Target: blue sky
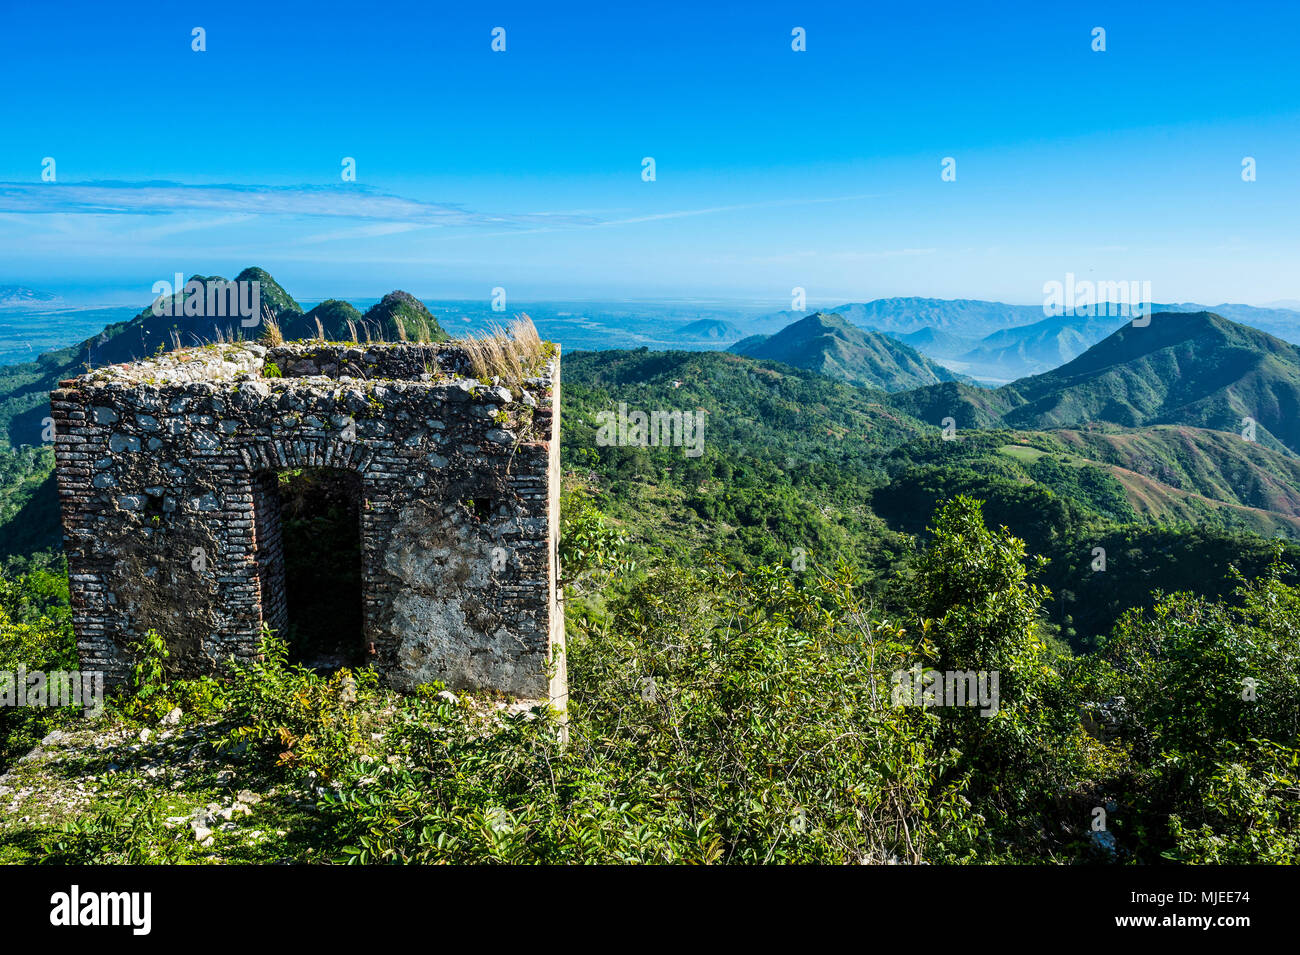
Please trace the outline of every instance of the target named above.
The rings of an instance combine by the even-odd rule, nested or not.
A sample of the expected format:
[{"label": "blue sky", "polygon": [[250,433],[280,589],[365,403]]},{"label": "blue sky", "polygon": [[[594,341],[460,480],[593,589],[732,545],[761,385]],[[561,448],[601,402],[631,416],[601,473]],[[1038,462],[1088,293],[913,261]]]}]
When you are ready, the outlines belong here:
[{"label": "blue sky", "polygon": [[[804,286],[813,305],[902,294],[1041,302],[1043,284],[1068,273],[1101,279],[1150,281],[1156,301],[1262,302],[1300,298],[1300,77],[1295,58],[1300,5],[1163,3],[691,4],[210,4],[90,3],[9,5],[0,50],[0,282],[145,301],[151,284],[178,271],[231,274],[248,264],[264,265],[298,297],[374,296],[399,286],[426,297],[486,297],[498,285],[514,298],[726,298],[788,307],[791,287]],[[357,182],[340,180],[342,157],[356,158]],[[957,159],[956,182],[941,182],[941,159]],[[191,28],[205,28],[207,52],[191,51]],[[1256,158],[1258,181],[1241,181],[1244,156]],[[793,27],[806,29],[807,52],[791,51]],[[506,52],[490,50],[495,26],[506,28]],[[42,159],[55,158],[57,181],[41,181]],[[1095,26],[1106,28],[1106,52],[1090,49]],[[641,180],[644,156],[655,157],[656,181]]]}]

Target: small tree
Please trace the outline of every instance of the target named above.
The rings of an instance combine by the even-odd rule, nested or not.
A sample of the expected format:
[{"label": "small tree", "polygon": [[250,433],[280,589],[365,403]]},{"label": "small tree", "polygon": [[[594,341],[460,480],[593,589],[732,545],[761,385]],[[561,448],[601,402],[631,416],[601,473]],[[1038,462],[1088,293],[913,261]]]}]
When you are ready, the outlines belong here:
[{"label": "small tree", "polygon": [[960,496],[941,506],[934,517],[931,543],[914,558],[905,598],[915,627],[919,654],[937,671],[997,672],[999,685],[997,713],[983,716],[980,708],[943,707],[930,711],[937,719],[939,740],[963,753],[957,768],[971,774],[973,796],[996,814],[1025,816],[1026,805],[1042,806],[1076,783],[1083,763],[1084,739],[1064,681],[1040,632],[1041,606],[1050,593],[1027,579],[1045,563],[1038,557],[1027,567],[1024,544],[1004,527],[993,531],[985,527],[980,502]]}]

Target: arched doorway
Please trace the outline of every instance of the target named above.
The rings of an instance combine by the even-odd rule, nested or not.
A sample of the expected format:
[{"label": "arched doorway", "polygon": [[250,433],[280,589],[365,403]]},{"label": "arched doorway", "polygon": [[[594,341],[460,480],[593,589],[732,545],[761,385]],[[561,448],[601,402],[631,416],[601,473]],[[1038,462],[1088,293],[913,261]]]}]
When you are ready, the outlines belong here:
[{"label": "arched doorway", "polygon": [[304,467],[267,472],[259,476],[255,508],[257,515],[258,557],[262,587],[263,619],[288,643],[291,662],[325,671],[364,663],[361,525],[362,491],[360,476],[353,470],[324,467]]}]

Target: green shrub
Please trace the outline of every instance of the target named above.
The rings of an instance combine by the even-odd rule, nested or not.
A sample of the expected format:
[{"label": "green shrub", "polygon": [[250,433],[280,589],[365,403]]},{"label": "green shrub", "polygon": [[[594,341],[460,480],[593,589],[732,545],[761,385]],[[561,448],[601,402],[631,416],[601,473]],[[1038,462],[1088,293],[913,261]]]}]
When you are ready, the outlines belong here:
[{"label": "green shrub", "polygon": [[260,756],[284,768],[313,772],[328,780],[337,774],[348,761],[374,748],[369,725],[374,713],[366,704],[373,702],[377,679],[373,671],[342,669],[326,677],[300,666],[288,664],[288,644],[264,630],[259,656],[254,662],[232,664],[229,687],[227,718],[235,724],[223,742],[225,749],[247,744]]},{"label": "green shrub", "polygon": [[1246,746],[1229,745],[1223,757],[1215,763],[1200,795],[1199,804],[1169,818],[1174,847],[1164,857],[1180,863],[1221,865],[1300,864],[1300,748],[1253,740]]},{"label": "green shrub", "polygon": [[1300,725],[1300,590],[1281,581],[1288,570],[1278,560],[1261,580],[1241,581],[1231,601],[1211,601],[1185,593],[1163,597],[1151,612],[1127,614],[1090,674],[1095,697],[1110,700],[1115,734],[1133,753],[1133,770],[1114,782],[1126,811],[1130,840],[1142,862],[1168,858],[1183,861],[1254,863],[1294,861],[1300,833],[1296,764]]},{"label": "green shrub", "polygon": [[932,721],[921,711],[891,707],[886,675],[907,653],[891,627],[869,625],[849,574],[833,575],[810,592],[799,589],[784,570],[766,569],[751,575],[715,568],[696,574],[670,567],[609,604],[609,624],[578,624],[570,634],[568,744],[561,743],[560,725],[543,708],[509,718],[467,704],[407,700],[389,733],[393,762],[355,764],[342,789],[324,801],[345,857],[359,862],[842,862],[965,858],[981,824],[962,795],[965,779],[950,772],[955,756],[932,746]]},{"label": "green shrub", "polygon": [[[52,570],[51,560],[37,560],[30,565],[26,573],[0,574],[0,672],[14,674],[19,670],[51,672],[76,670],[77,656],[67,604],[66,572]],[[19,706],[0,706],[0,771],[29,750],[54,727],[78,715],[77,710]]]},{"label": "green shrub", "polygon": [[162,804],[155,794],[138,788],[134,780],[118,779],[110,789],[99,792],[102,808],[69,822],[41,839],[39,861],[44,864],[67,865],[99,865],[114,864],[141,865],[176,864],[187,860],[193,853],[195,844],[187,828],[180,839],[176,830],[168,828]]}]

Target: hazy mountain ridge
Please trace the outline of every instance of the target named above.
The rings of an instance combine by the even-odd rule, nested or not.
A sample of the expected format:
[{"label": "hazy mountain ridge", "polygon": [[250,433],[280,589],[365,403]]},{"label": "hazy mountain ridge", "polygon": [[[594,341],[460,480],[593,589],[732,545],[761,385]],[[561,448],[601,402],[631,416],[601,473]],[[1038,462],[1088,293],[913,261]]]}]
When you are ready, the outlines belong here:
[{"label": "hazy mountain ridge", "polygon": [[856,327],[837,314],[819,312],[796,321],[770,337],[756,336],[739,342],[728,350],[746,357],[778,361],[794,367],[811,370],[839,380],[892,392],[955,379],[961,377],[927,358],[916,350],[892,337]]},{"label": "hazy mountain ridge", "polygon": [[25,308],[37,306],[51,306],[59,303],[63,300],[56,294],[22,286],[10,285],[0,285],[0,309]]},{"label": "hazy mountain ridge", "polygon": [[914,332],[905,333],[891,332],[886,333],[912,347],[931,358],[944,359],[958,359],[976,346],[977,340],[956,335],[928,326]]},{"label": "hazy mountain ridge", "polygon": [[864,303],[847,303],[831,309],[853,324],[876,331],[907,334],[930,328],[967,338],[980,338],[1003,329],[1032,324],[1044,317],[1041,306],[1017,305],[979,300],[957,299],[951,300],[916,297],[896,297],[875,300]]},{"label": "hazy mountain ridge", "polygon": [[984,338],[973,348],[955,357],[976,377],[1011,380],[1048,371],[1072,360],[1131,319],[1120,317],[1095,316],[1055,316],[1028,325],[994,332]]},{"label": "hazy mountain ridge", "polygon": [[1189,314],[1157,312],[1145,328],[1127,324],[1074,360],[1050,372],[1017,381],[999,390],[1017,405],[1002,417],[1007,425],[1040,429],[1069,427],[1096,421],[1131,427],[1153,424],[1180,424],[1241,433],[1248,418],[1255,423],[1258,439],[1266,444],[1269,434],[1294,453],[1300,450],[1300,348],[1267,334],[1207,312]]},{"label": "hazy mountain ridge", "polygon": [[[1127,316],[1096,314],[1097,308],[1068,315],[1047,316],[1041,306],[1009,304],[979,300],[905,297],[842,304],[830,310],[858,327],[891,335],[964,376],[999,384],[1047,371],[1075,358],[1130,320]],[[1300,343],[1300,312],[1282,307],[1262,307],[1234,304],[1215,306],[1156,303],[1149,310],[1185,313],[1208,311],[1261,330],[1293,343]],[[795,322],[806,313],[783,311],[750,325],[756,329],[766,328],[773,322]]]},{"label": "hazy mountain ridge", "polygon": [[680,326],[676,331],[677,335],[683,338],[696,341],[723,342],[736,342],[744,337],[743,331],[734,323],[722,320],[710,319],[702,319]]}]

